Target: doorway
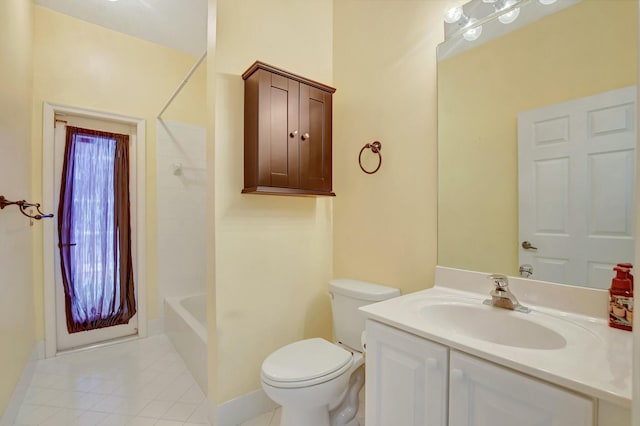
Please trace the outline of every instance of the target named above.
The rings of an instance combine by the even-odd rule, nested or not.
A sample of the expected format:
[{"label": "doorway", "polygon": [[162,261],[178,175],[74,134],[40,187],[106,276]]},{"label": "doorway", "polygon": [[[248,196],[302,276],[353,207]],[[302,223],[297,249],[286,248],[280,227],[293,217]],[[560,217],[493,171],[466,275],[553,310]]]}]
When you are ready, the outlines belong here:
[{"label": "doorway", "polygon": [[144,120],[140,119],[45,103],[43,130],[43,202],[57,212],[61,183],[67,125],[100,131],[129,135],[129,168],[131,219],[131,243],[137,312],[127,323],[78,332],[69,332],[67,326],[67,313],[65,307],[65,294],[62,282],[60,263],[60,256],[57,220],[49,222],[45,227],[43,243],[45,312],[45,353],[48,358],[60,352],[106,343],[122,339],[146,335],[146,322],[144,269],[146,264],[144,256],[145,228],[144,214],[145,198],[145,149]]}]

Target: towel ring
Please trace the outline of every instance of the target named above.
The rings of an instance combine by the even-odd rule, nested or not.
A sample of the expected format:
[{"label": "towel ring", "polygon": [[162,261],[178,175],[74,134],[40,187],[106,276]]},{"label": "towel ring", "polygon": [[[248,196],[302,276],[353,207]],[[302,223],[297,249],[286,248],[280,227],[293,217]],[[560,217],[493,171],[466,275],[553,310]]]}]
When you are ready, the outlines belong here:
[{"label": "towel ring", "polygon": [[[380,152],[381,150],[381,142],[375,141],[370,144],[368,143],[364,145],[360,151],[359,156],[359,164],[362,171],[368,174],[373,174],[377,172],[380,168],[382,163],[382,156]],[[369,171],[364,168],[362,164],[362,159],[361,161],[362,154],[365,149],[371,149],[372,152],[378,155],[379,159],[379,162],[377,166],[373,171]]]}]

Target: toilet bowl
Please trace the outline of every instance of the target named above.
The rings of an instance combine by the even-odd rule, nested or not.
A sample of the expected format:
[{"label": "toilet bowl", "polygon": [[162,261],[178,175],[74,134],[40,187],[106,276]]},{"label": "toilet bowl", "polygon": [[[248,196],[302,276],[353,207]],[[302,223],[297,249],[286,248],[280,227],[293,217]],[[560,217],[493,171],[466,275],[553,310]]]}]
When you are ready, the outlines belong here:
[{"label": "toilet bowl", "polygon": [[338,341],[333,343],[321,338],[315,338],[298,341],[280,348],[267,357],[262,365],[261,378],[263,390],[273,401],[282,406],[280,426],[341,426],[350,425],[358,410],[358,394],[364,383],[364,364],[362,335],[364,331],[364,320],[358,312],[358,307],[400,295],[399,289],[344,278],[330,281],[335,333]]},{"label": "toilet bowl", "polygon": [[[281,421],[282,426],[304,425],[309,426],[327,426],[331,424],[331,416],[340,416],[336,409],[345,398],[353,372],[364,365],[363,354],[350,352],[340,346],[319,338],[297,341],[280,349],[269,356],[262,365],[262,385],[265,392],[273,401],[283,406]],[[363,379],[355,393],[355,408],[354,417],[357,410],[357,394],[362,386]],[[341,409],[347,408],[345,403]]]}]

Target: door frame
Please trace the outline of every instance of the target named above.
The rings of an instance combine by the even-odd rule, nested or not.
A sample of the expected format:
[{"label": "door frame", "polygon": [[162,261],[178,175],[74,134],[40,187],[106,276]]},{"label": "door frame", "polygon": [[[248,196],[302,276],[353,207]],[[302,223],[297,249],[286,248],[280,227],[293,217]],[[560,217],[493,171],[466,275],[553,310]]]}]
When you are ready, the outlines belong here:
[{"label": "door frame", "polygon": [[[54,129],[56,113],[82,116],[90,118],[114,121],[131,125],[136,127],[136,140],[135,144],[136,158],[136,175],[135,179],[136,199],[135,235],[136,241],[134,264],[135,265],[134,278],[137,288],[137,299],[138,331],[136,337],[147,337],[146,274],[146,166],[146,119],[58,104],[45,101],[43,105],[43,133],[42,194],[43,206],[55,206],[53,182],[55,176],[54,165]],[[51,357],[57,355],[56,315],[54,265],[55,246],[54,237],[55,220],[43,221],[43,274],[44,296],[45,344],[45,357]]]}]

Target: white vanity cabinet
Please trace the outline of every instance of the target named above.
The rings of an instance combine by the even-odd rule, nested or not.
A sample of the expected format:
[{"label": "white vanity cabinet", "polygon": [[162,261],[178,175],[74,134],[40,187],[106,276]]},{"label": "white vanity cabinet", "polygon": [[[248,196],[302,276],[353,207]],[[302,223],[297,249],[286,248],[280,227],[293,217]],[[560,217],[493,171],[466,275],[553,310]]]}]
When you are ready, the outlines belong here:
[{"label": "white vanity cabinet", "polygon": [[366,412],[367,426],[509,426],[520,425],[543,426],[594,426],[594,400],[578,395],[555,386],[454,350],[442,345],[373,321],[367,320],[366,397]]},{"label": "white vanity cabinet", "polygon": [[372,321],[367,321],[366,387],[366,426],[447,426],[448,359],[448,351],[447,347]]},{"label": "white vanity cabinet", "polygon": [[449,426],[511,426],[515,425],[582,426],[593,426],[594,403],[592,399],[581,396],[549,384],[451,349],[450,356]]}]

